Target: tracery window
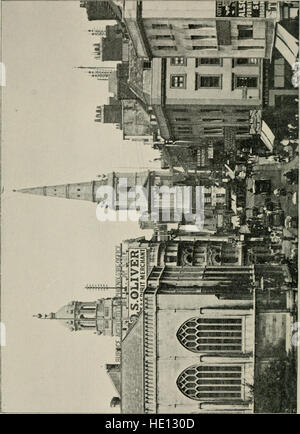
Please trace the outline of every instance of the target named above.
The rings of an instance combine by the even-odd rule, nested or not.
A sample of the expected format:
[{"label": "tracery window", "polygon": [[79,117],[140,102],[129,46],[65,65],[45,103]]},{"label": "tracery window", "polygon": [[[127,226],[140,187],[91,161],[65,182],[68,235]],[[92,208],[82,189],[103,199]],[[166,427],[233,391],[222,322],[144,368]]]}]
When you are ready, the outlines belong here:
[{"label": "tracery window", "polygon": [[177,333],[177,337],[180,343],[187,349],[195,353],[210,352],[238,352],[242,351],[242,318],[198,318],[191,318],[181,325]]},{"label": "tracery window", "polygon": [[214,400],[218,399],[222,400],[227,399],[241,399],[241,366],[234,365],[228,366],[219,365],[215,366],[209,365],[194,365],[184,370],[179,376],[177,380],[177,386],[182,393],[189,398],[195,400]]}]

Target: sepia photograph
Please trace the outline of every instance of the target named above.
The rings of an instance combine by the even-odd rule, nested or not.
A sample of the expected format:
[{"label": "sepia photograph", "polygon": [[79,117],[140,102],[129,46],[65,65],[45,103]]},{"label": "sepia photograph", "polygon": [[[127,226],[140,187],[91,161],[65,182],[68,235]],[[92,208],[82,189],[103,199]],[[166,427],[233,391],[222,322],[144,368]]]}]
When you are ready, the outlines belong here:
[{"label": "sepia photograph", "polygon": [[299,159],[299,1],[161,0],[1,0],[1,223],[0,412],[4,414],[106,414],[105,429],[145,430],[144,415],[166,415],[158,422],[152,418],[150,428],[197,428],[197,414],[297,414],[298,353],[300,341],[298,293]]}]

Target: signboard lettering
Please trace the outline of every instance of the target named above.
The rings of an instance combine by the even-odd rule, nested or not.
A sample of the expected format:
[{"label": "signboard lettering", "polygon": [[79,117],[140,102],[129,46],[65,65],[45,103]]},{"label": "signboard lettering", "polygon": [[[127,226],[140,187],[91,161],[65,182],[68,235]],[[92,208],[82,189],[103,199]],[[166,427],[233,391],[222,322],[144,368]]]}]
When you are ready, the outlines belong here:
[{"label": "signboard lettering", "polygon": [[137,315],[142,308],[142,296],[144,291],[146,287],[147,273],[147,253],[146,249],[129,249],[128,279],[128,300],[129,320],[132,322],[137,316]]}]

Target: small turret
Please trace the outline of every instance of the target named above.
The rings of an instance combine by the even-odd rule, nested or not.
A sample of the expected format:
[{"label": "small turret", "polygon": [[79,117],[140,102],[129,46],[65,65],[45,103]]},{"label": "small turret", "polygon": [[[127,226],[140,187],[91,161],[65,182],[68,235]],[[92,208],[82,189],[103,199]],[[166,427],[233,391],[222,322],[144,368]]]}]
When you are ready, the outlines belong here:
[{"label": "small turret", "polygon": [[121,328],[121,300],[117,296],[112,298],[105,298],[89,302],[85,302],[73,301],[62,307],[55,313],[51,312],[50,314],[38,314],[33,316],[39,319],[56,320],[71,331],[88,330],[92,331],[99,335],[114,336],[119,336]]}]

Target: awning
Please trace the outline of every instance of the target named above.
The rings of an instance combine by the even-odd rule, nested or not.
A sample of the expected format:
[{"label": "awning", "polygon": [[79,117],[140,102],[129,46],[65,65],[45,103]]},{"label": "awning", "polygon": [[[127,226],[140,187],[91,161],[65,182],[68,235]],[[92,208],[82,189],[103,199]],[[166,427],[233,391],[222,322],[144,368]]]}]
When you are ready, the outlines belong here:
[{"label": "awning", "polygon": [[297,60],[299,52],[299,47],[297,39],[293,36],[281,25],[277,23],[275,42],[275,46],[288,63],[293,67],[293,66]]},{"label": "awning", "polygon": [[273,150],[273,146],[275,137],[273,133],[265,121],[262,121],[261,133],[260,135],[261,139],[269,150],[272,152]]}]

